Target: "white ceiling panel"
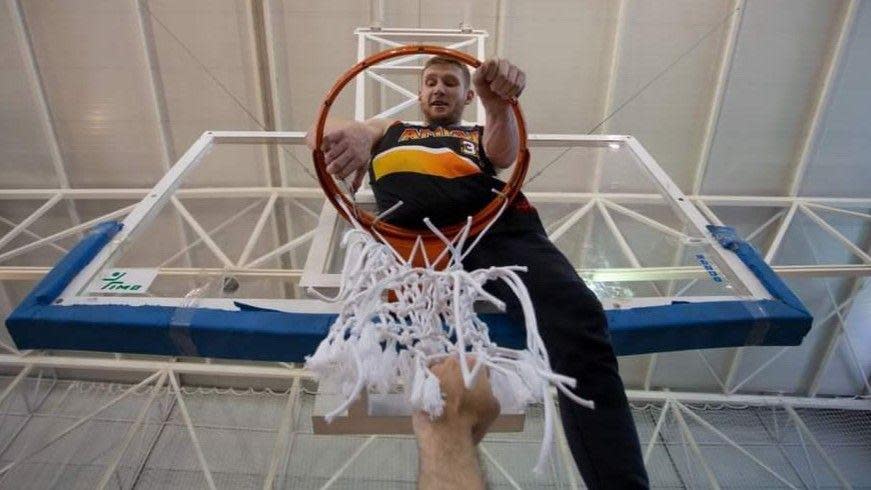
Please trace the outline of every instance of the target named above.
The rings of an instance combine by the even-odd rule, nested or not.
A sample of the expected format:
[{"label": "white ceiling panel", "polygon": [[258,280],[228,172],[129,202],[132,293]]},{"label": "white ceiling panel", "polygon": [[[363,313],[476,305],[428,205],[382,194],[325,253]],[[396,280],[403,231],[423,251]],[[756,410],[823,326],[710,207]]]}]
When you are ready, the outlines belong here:
[{"label": "white ceiling panel", "polygon": [[617,15],[617,2],[548,1],[544,2],[509,2],[507,12],[504,55],[528,72],[527,87],[521,99],[531,132],[544,133],[570,133],[585,132],[602,117],[607,84],[614,25]]},{"label": "white ceiling panel", "polygon": [[30,29],[35,52],[54,120],[60,147],[71,185],[88,187],[147,185],[155,181],[164,172],[160,166],[152,104],[148,97],[146,72],[135,24],[135,10],[132,2],[110,7],[85,1],[48,3],[24,2],[27,23]]},{"label": "white ceiling panel", "polygon": [[751,1],[747,4],[738,38],[729,79],[710,157],[710,163],[702,191],[712,194],[776,195],[788,191],[791,174],[823,75],[823,71],[832,41],[836,39],[844,1],[821,2],[806,0]]},{"label": "white ceiling panel", "polygon": [[871,185],[871,127],[867,122],[871,111],[871,15],[871,5],[867,2],[860,2],[850,37],[847,42],[840,72],[834,81],[830,104],[821,123],[820,135],[805,175],[801,195],[826,195],[835,194],[852,197],[866,196]]},{"label": "white ceiling panel", "polygon": [[8,8],[2,8],[0,12],[0,105],[3,115],[0,119],[0,188],[27,187],[57,187],[59,183],[52,163],[46,136],[41,124],[40,114],[33,89],[28,76],[22,52],[22,46],[15,34],[14,21]]},{"label": "white ceiling panel", "polygon": [[[273,2],[276,21],[275,40],[280,49],[276,51],[276,69],[282,115],[281,128],[287,130],[305,131],[312,125],[320,104],[328,90],[341,74],[356,62],[356,36],[352,33],[356,27],[369,25],[370,19],[370,2],[363,0],[320,2],[295,1]],[[352,86],[333,109],[336,115],[353,118]]]},{"label": "white ceiling panel", "polygon": [[[620,109],[598,132],[632,134],[640,140],[679,186],[689,192],[697,164],[725,37],[728,31],[732,2],[723,0],[693,1],[677,2],[627,2],[624,31],[621,40],[613,101],[606,115]],[[602,116],[592,124],[601,122]]]}]

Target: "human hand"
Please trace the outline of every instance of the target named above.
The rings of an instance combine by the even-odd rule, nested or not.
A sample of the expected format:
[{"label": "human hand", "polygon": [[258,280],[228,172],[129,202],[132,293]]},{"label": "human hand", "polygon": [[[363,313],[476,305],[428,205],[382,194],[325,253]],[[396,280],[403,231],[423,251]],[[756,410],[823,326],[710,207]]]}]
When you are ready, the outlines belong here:
[{"label": "human hand", "polygon": [[481,99],[483,103],[495,101],[506,101],[521,94],[526,84],[526,73],[506,59],[493,58],[485,61],[475,72],[472,79],[475,90]]},{"label": "human hand", "polygon": [[[493,394],[489,380],[489,371],[485,368],[479,372],[471,389],[466,389],[463,381],[459,358],[451,356],[429,368],[439,381],[444,400],[444,408],[441,416],[433,420],[428,413],[417,411],[413,416],[413,427],[418,437],[426,437],[435,432],[463,438],[471,436],[472,443],[476,445],[481,441],[500,412],[499,403]],[[475,360],[469,356],[468,361],[470,370],[474,365]]]},{"label": "human hand", "polygon": [[[329,130],[324,134],[322,148],[324,154],[327,172],[335,176],[348,184],[352,191],[356,191],[362,183],[371,155],[371,149],[374,143],[372,131],[364,123],[355,122],[336,129]],[[352,176],[352,180],[348,182],[348,176]]]}]

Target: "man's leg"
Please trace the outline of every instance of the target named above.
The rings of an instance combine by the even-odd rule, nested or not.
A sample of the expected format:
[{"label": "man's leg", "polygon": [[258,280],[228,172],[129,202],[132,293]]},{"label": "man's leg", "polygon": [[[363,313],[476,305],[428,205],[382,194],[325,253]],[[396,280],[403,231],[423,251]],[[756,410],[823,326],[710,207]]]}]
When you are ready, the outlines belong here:
[{"label": "man's leg", "polygon": [[[495,226],[467,258],[464,265],[469,270],[492,266],[525,265],[529,271],[520,275],[528,289],[535,308],[540,332],[549,353],[552,368],[557,372],[578,379],[577,395],[595,401],[595,411],[579,406],[560,393],[559,399],[561,416],[572,453],[587,486],[591,488],[643,488],[649,485],[642,459],[638,438],[612,347],[603,310],[598,300],[577,275],[569,262],[547,238],[534,211],[523,217],[509,210],[510,215],[503,217],[510,226]],[[523,316],[518,303],[503,282],[488,286],[491,292],[507,302],[509,316],[521,323]],[[514,226],[519,221],[533,221],[531,226]]]}]

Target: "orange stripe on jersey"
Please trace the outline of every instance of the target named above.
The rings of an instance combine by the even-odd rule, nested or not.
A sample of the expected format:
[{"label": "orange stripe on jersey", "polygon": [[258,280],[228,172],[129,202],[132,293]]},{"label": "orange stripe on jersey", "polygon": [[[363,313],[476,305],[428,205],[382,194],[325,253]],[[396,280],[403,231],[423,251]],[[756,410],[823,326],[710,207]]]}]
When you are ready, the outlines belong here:
[{"label": "orange stripe on jersey", "polygon": [[481,169],[472,161],[459,155],[448,148],[432,148],[420,146],[398,146],[379,154],[372,160],[372,167],[375,181],[386,175],[399,172],[411,172],[449,178],[461,177],[481,173]]}]

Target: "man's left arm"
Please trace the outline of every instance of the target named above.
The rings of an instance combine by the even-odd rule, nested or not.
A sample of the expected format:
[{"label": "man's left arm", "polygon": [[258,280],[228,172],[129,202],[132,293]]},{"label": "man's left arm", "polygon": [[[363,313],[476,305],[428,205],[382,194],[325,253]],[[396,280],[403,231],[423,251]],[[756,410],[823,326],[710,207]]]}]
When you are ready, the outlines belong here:
[{"label": "man's left arm", "polygon": [[510,102],[513,97],[518,97],[525,87],[526,77],[524,72],[507,60],[503,59],[492,59],[484,62],[476,71],[473,77],[473,85],[486,111],[486,123],[482,144],[486,154],[495,167],[503,169],[512,165],[516,158],[519,145],[516,120]]}]

